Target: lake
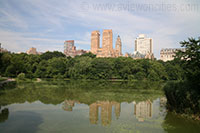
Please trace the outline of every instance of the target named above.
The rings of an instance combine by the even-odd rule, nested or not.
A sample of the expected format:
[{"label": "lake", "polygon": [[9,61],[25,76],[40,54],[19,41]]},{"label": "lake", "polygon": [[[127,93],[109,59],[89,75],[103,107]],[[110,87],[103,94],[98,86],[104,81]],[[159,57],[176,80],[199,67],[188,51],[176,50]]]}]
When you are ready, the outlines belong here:
[{"label": "lake", "polygon": [[180,133],[196,132],[200,132],[200,123],[196,121],[186,119],[173,113],[167,112],[166,107],[166,99],[162,88],[165,84],[162,82],[135,81],[131,82],[107,81],[75,81],[53,80],[46,80],[41,82],[21,82],[7,86],[0,89],[0,133],[48,133],[50,132],[77,133],[143,133],[182,132]]}]

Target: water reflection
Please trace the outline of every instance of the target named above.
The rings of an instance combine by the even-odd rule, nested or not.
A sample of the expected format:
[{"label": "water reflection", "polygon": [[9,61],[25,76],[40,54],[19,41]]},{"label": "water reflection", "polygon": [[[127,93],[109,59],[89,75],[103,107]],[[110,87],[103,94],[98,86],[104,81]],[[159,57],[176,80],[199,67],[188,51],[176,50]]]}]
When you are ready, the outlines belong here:
[{"label": "water reflection", "polygon": [[0,123],[3,122],[4,122],[8,119],[9,113],[9,112],[8,108],[1,109],[1,106],[0,108]]},{"label": "water reflection", "polygon": [[152,106],[153,106],[151,101],[149,100],[147,101],[143,101],[138,103],[134,102],[133,101],[134,107],[134,113],[135,117],[139,120],[138,121],[142,122],[146,119],[151,118],[152,116],[153,111],[152,110]]},{"label": "water reflection", "polygon": [[[104,126],[110,125],[112,120],[112,115],[114,112],[116,120],[117,119],[119,119],[121,110],[121,103],[114,101],[98,101],[89,105],[89,115],[90,123],[93,124],[98,124],[98,121],[101,120],[101,124]],[[153,105],[152,101],[148,100],[147,101],[143,101],[136,103],[138,102],[133,101],[133,113],[135,117],[139,122],[143,122],[147,119],[150,119],[153,115]],[[75,103],[80,104],[80,102],[72,100],[65,100],[62,107],[66,111],[72,111],[74,106],[75,106]],[[162,104],[167,101],[162,100]],[[164,99],[166,98],[162,98],[160,99]],[[100,116],[100,120],[99,118]]]},{"label": "water reflection", "polygon": [[66,111],[72,111],[74,106],[75,106],[75,102],[76,103],[80,104],[81,103],[73,100],[65,100],[63,104],[63,109]]},{"label": "water reflection", "polygon": [[64,132],[84,132],[82,128],[86,129],[85,132],[105,132],[105,130],[110,129],[108,132],[115,130],[118,132],[128,131],[126,132],[174,132],[178,131],[179,132],[200,131],[200,124],[196,122],[192,122],[176,116],[167,112],[165,108],[166,98],[164,98],[160,83],[143,83],[139,82],[137,83],[133,82],[129,83],[113,82],[100,83],[86,82],[59,82],[24,83],[17,84],[16,88],[8,90],[0,90],[0,105],[2,105],[0,109],[0,132],[8,131],[11,125],[15,125],[11,131],[15,132],[15,130],[24,128],[23,132],[28,132],[30,129],[33,132],[52,132],[52,130]]},{"label": "water reflection", "polygon": [[[12,114],[6,122],[4,121],[2,125],[0,123],[0,132],[3,133],[34,133],[38,131],[39,130],[39,126],[43,121],[43,120],[40,114],[30,111],[15,111],[17,112],[13,112]],[[8,112],[7,115],[3,115],[6,116],[8,116]],[[6,112],[9,110],[5,109],[8,110],[4,112]]]},{"label": "water reflection", "polygon": [[[94,103],[93,103],[87,106],[89,106],[89,115],[90,123],[93,124],[97,124],[99,119],[98,116],[99,118],[99,112],[102,112],[100,113],[101,119],[101,124],[105,126],[110,124],[112,119],[112,110],[113,112],[112,108],[114,107],[115,117],[118,119],[120,115],[121,109],[121,104],[117,102],[113,101],[112,102],[108,101],[98,101]],[[72,100],[65,100],[63,104],[63,106],[62,106],[65,111],[72,111],[74,106],[75,106],[75,103],[80,104],[80,102]]]},{"label": "water reflection", "polygon": [[89,111],[90,123],[93,124],[97,124],[98,120],[99,112],[99,107],[101,110],[101,121],[102,125],[104,125],[105,126],[110,124],[111,123],[112,115],[112,107],[114,107],[115,117],[118,119],[120,115],[121,107],[120,103],[116,102],[112,101],[114,102],[106,101],[99,101],[90,105],[89,106]]}]

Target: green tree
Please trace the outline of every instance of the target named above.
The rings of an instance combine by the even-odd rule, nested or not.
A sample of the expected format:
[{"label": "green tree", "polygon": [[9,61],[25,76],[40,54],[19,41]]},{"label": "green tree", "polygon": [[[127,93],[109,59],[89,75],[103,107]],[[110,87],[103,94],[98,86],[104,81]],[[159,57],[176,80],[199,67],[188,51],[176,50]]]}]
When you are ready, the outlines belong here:
[{"label": "green tree", "polygon": [[112,73],[113,65],[109,58],[94,58],[96,59],[92,60],[91,65],[90,77],[94,79],[107,79],[112,78]]},{"label": "green tree", "polygon": [[76,58],[74,59],[74,63],[73,67],[70,67],[69,70],[69,74],[71,78],[76,79],[90,79],[91,77],[90,73],[91,71],[91,66],[92,58],[91,58],[87,56],[84,56],[80,58]]},{"label": "green tree", "polygon": [[54,58],[48,60],[48,62],[47,73],[48,77],[53,77],[57,75],[63,75],[63,77],[66,71],[66,65],[67,59],[62,57],[57,57],[59,58],[54,57]]},{"label": "green tree", "polygon": [[20,73],[19,75],[18,73],[17,79],[20,80],[25,80],[25,74],[24,73]]},{"label": "green tree", "polygon": [[23,54],[25,53],[21,54],[13,54],[11,59],[10,64],[6,69],[6,76],[16,77],[19,73],[26,73],[26,68],[24,64],[25,64],[25,60],[24,59],[27,54]]},{"label": "green tree", "polygon": [[200,106],[200,90],[199,92],[200,84],[200,38],[198,39],[190,38],[188,39],[190,40],[181,42],[183,48],[184,47],[185,47],[185,51],[179,51],[177,52],[175,60],[179,63],[182,68],[182,69],[185,74],[186,78],[184,81],[174,82],[170,82],[166,84],[164,88],[165,94],[167,98],[167,108],[178,113],[188,114],[199,119],[200,117],[200,112],[199,114]]},{"label": "green tree", "polygon": [[180,64],[175,60],[171,61],[169,61],[164,64],[165,70],[168,76],[167,77],[168,80],[183,80],[185,78],[184,71]]},{"label": "green tree", "polygon": [[41,59],[44,60],[48,60],[53,58],[54,57],[66,57],[62,52],[56,51],[52,52],[48,51],[49,52],[46,52],[41,55]]},{"label": "green tree", "polygon": [[180,60],[181,65],[184,71],[185,71],[186,77],[189,81],[200,86],[200,54],[200,37],[197,39],[193,38],[189,38],[189,40],[187,41],[182,41],[181,43],[182,47],[185,47],[185,51],[181,51],[177,52],[176,57],[176,58]]},{"label": "green tree", "polygon": [[8,66],[10,65],[12,56],[11,54],[6,52],[7,53],[0,53],[0,75],[3,75],[5,72]]},{"label": "green tree", "polygon": [[45,60],[43,60],[38,64],[37,69],[34,74],[34,77],[43,78],[47,78],[48,77],[47,72],[48,62]]}]

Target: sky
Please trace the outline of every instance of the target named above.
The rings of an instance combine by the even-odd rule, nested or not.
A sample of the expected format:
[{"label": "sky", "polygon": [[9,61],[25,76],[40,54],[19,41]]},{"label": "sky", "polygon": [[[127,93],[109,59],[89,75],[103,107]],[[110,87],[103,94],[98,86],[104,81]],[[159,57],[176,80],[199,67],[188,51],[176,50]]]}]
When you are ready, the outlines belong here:
[{"label": "sky", "polygon": [[0,0],[0,42],[4,48],[12,52],[26,52],[29,48],[34,47],[40,52],[51,51],[59,51],[63,52],[64,48],[64,40],[75,40],[75,46],[80,49],[90,50],[91,32],[95,30],[99,30],[102,38],[102,33],[103,29],[113,29],[113,48],[114,46],[118,35],[120,35],[122,42],[122,50],[123,54],[128,53],[134,53],[134,44],[136,37],[140,34],[144,34],[153,39],[153,51],[155,56],[159,58],[161,48],[180,48],[180,41],[187,40],[189,36],[196,38],[200,36],[200,0],[100,0],[33,0]]}]

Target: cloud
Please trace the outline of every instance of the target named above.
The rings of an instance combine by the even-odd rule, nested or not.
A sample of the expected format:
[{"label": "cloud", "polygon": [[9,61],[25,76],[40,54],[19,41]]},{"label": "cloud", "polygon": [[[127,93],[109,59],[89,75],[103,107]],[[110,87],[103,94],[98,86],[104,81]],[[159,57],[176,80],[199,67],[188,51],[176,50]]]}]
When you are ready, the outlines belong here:
[{"label": "cloud", "polygon": [[[42,51],[43,52],[48,50],[50,51],[54,50],[63,51],[62,49],[63,45],[62,46],[63,42],[65,41],[61,40],[57,40],[44,38],[34,38],[26,37],[24,36],[20,33],[9,31],[4,31],[0,30],[0,35],[2,38],[0,39],[3,47],[13,52],[24,52],[28,50],[29,48],[34,47],[38,48],[38,51]],[[49,44],[50,46],[50,47],[48,46]],[[60,43],[61,45],[59,45]]]},{"label": "cloud", "polygon": [[6,10],[0,9],[0,13],[3,17],[5,19],[0,19],[1,26],[2,26],[6,27],[10,25],[8,24],[21,28],[26,29],[28,28],[28,24],[27,26],[26,22],[23,21],[20,15],[16,14],[13,14],[10,10]]}]

